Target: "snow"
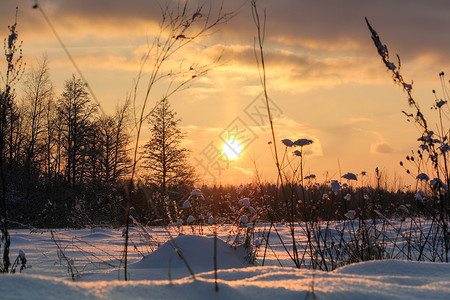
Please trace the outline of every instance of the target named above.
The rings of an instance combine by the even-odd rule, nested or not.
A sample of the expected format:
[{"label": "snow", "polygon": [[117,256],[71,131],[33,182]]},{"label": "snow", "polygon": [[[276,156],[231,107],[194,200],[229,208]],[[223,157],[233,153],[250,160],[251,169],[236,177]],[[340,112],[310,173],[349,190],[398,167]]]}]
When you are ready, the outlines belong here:
[{"label": "snow", "polygon": [[436,102],[436,106],[439,108],[443,106],[443,105],[447,103],[447,101],[441,100],[440,100]]},{"label": "snow", "polygon": [[416,198],[419,202],[424,203],[424,199],[425,193],[421,190],[419,190],[416,195]]},{"label": "snow", "polygon": [[190,214],[187,220],[187,223],[190,224],[194,222],[195,220],[195,218],[191,215]]},{"label": "snow", "polygon": [[246,215],[242,215],[244,216],[241,216],[240,221],[241,224],[245,224],[244,225],[248,223],[248,219]]},{"label": "snow", "polygon": [[186,200],[185,202],[184,200],[183,207],[184,208],[190,208],[191,206],[190,202],[188,201],[190,200]]},{"label": "snow", "polygon": [[243,206],[248,208],[250,204],[250,202],[249,198],[244,198],[239,200],[239,204]]},{"label": "snow", "polygon": [[[144,257],[140,261],[130,265],[130,269],[160,269],[159,272],[167,277],[167,271],[169,267],[172,269],[175,277],[179,277],[180,273],[187,276],[189,275],[187,268],[184,261],[178,253],[182,253],[191,268],[195,274],[202,272],[214,271],[214,262],[213,258],[214,248],[214,238],[195,235],[181,235],[166,242],[155,251]],[[251,265],[245,260],[246,252],[242,247],[233,247],[218,238],[217,243],[217,251],[219,254],[217,257],[217,269],[226,269],[247,267]]]},{"label": "snow", "polygon": [[448,186],[442,182],[443,181],[439,178],[435,178],[430,181],[430,186],[432,189],[436,189],[443,188],[444,190],[448,190]]},{"label": "snow", "polygon": [[421,173],[417,175],[416,179],[422,181],[422,180],[424,181],[428,181],[429,179],[428,175],[424,173]]},{"label": "snow", "polygon": [[408,208],[404,205],[400,205],[399,207],[404,213],[409,214],[409,212]]},{"label": "snow", "polygon": [[295,144],[291,141],[293,140],[287,139],[283,139],[282,142],[286,147],[291,147]]},{"label": "snow", "polygon": [[356,214],[357,213],[353,210],[349,210],[345,215],[347,218],[351,220],[354,219],[354,218]]},{"label": "snow", "polygon": [[202,16],[202,14],[198,12],[197,12],[195,13],[194,13],[192,17],[192,21],[194,21],[200,19]]},{"label": "snow", "polygon": [[412,84],[408,84],[404,82],[402,84],[404,89],[408,92],[410,92],[412,89]]},{"label": "snow", "polygon": [[357,176],[353,173],[351,173],[349,172],[345,174],[341,177],[348,180],[355,180],[355,181],[357,180]]},{"label": "snow", "polygon": [[341,268],[336,271],[327,273],[323,272],[276,267],[251,267],[247,268],[222,270],[218,271],[219,285],[219,292],[214,291],[214,272],[206,272],[197,275],[194,282],[190,277],[174,280],[171,285],[167,280],[144,280],[127,282],[121,281],[72,282],[52,277],[33,275],[3,275],[0,293],[8,299],[84,299],[220,299],[304,299],[313,283],[316,299],[447,299],[450,293],[450,268],[449,264],[403,262],[399,261],[378,261],[357,264]]},{"label": "snow", "polygon": [[450,150],[450,146],[447,144],[443,144],[437,148],[443,153],[445,153],[449,151]]},{"label": "snow", "polygon": [[341,186],[339,182],[335,180],[332,180],[331,183],[331,187],[334,193],[337,193],[341,188]]},{"label": "snow", "polygon": [[390,62],[387,62],[386,65],[390,70],[395,71],[397,67],[396,67],[394,63]]},{"label": "snow", "polygon": [[202,199],[203,201],[203,198],[204,200],[203,195],[199,189],[194,189],[191,193],[191,195],[189,196],[193,197],[197,197]]},{"label": "snow", "polygon": [[[298,269],[290,266],[281,245],[274,240],[271,245],[284,267],[277,266],[276,258],[267,257],[266,266],[250,265],[245,258],[247,251],[242,247],[233,247],[226,242],[230,229],[228,225],[216,226],[217,234],[218,293],[214,287],[214,243],[213,226],[204,226],[205,235],[177,234],[177,229],[188,233],[190,226],[167,229],[156,227],[149,229],[145,244],[140,240],[138,231],[132,227],[130,234],[129,263],[128,268],[129,282],[123,281],[123,271],[118,273],[119,260],[123,245],[122,229],[101,228],[74,230],[60,230],[31,232],[27,230],[11,230],[11,260],[18,254],[27,258],[27,268],[21,273],[0,275],[0,299],[187,299],[305,299],[313,288],[316,299],[448,299],[450,294],[450,264],[396,260],[372,261],[348,265],[329,272]],[[57,254],[56,245],[51,239],[52,234],[79,275],[74,283],[67,271],[67,265]],[[280,234],[287,237],[290,229],[277,226]],[[185,258],[195,275],[193,279],[179,253]],[[329,234],[335,234],[332,229]]]},{"label": "snow", "polygon": [[309,145],[313,143],[313,140],[302,138],[303,139],[299,139],[294,142],[294,145],[297,146],[301,146],[301,147]]}]

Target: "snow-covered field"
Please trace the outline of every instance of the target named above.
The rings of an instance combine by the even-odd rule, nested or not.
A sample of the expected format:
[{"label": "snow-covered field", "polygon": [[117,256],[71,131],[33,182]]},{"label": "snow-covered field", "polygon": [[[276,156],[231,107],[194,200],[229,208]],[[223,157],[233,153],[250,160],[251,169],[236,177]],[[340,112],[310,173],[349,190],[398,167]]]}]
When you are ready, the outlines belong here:
[{"label": "snow-covered field", "polygon": [[[0,275],[0,299],[228,299],[313,299],[313,295],[319,299],[450,299],[450,264],[394,260],[374,261],[349,265],[330,272],[295,269],[281,245],[274,239],[269,250],[264,267],[259,265],[262,253],[258,254],[257,264],[252,266],[246,262],[244,249],[234,249],[224,242],[230,239],[231,226],[221,226],[218,230],[217,250],[218,280],[218,292],[215,291],[214,268],[214,239],[210,227],[204,227],[204,235],[192,235],[190,227],[184,227],[184,235],[179,236],[175,227],[170,230],[177,247],[182,250],[182,254],[195,275],[195,279],[191,276],[185,263],[176,252],[174,242],[166,242],[171,238],[163,228],[152,228],[148,235],[136,230],[132,231],[129,252],[128,282],[123,281],[123,269],[120,264],[123,242],[122,231],[117,229],[97,228],[92,229],[44,231],[11,230],[11,260],[15,259],[20,250],[25,253],[28,267],[21,273]],[[288,230],[280,227],[278,231],[288,239]]]}]

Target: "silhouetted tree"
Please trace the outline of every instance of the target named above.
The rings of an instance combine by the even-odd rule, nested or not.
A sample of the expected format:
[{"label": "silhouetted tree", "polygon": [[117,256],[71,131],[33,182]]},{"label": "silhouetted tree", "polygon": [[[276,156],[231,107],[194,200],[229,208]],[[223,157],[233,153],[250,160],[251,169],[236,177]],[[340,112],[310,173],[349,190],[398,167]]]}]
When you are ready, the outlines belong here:
[{"label": "silhouetted tree", "polygon": [[85,88],[85,83],[80,79],[78,79],[73,75],[71,79],[66,81],[64,90],[60,98],[57,103],[57,119],[58,129],[61,135],[60,141],[62,150],[61,154],[64,161],[62,162],[65,172],[65,178],[73,187],[78,182],[82,180],[85,170],[85,166],[87,155],[87,138],[93,118],[97,112],[97,106],[93,104]]},{"label": "silhouetted tree", "polygon": [[17,10],[16,15],[15,22],[12,26],[8,26],[10,34],[4,41],[4,46],[7,68],[5,76],[2,76],[2,79],[5,84],[0,90],[0,161],[1,197],[1,212],[0,216],[1,244],[3,248],[3,255],[0,267],[0,272],[9,272],[10,262],[9,256],[10,240],[8,229],[8,224],[7,193],[7,189],[8,185],[6,181],[7,175],[7,170],[11,165],[16,148],[14,144],[14,134],[17,133],[15,126],[18,119],[15,101],[15,96],[13,86],[21,77],[23,73],[21,43],[17,45],[18,35],[16,28],[17,24]]},{"label": "silhouetted tree", "polygon": [[27,174],[28,180],[33,176],[32,172],[39,171],[38,176],[44,173],[48,159],[47,149],[52,144],[48,139],[49,124],[47,118],[54,96],[53,85],[50,79],[47,59],[44,57],[37,67],[33,68],[26,74],[24,84],[24,95],[22,105],[23,127],[22,131],[24,136],[23,147],[24,156],[23,161]]},{"label": "silhouetted tree", "polygon": [[128,121],[128,111],[129,101],[118,107],[114,116],[102,116],[98,122],[98,130],[100,143],[99,147],[102,153],[99,159],[101,179],[104,183],[112,184],[116,183],[118,179],[128,174],[131,163],[128,153],[128,146],[130,139],[127,127]]},{"label": "silhouetted tree", "polygon": [[144,161],[143,166],[150,171],[149,181],[157,185],[165,196],[168,186],[187,182],[193,179],[193,170],[187,161],[189,150],[180,146],[184,136],[181,130],[179,124],[181,120],[176,118],[176,112],[171,108],[167,99],[163,99],[153,111],[148,120],[152,137],[145,145],[143,155]]}]

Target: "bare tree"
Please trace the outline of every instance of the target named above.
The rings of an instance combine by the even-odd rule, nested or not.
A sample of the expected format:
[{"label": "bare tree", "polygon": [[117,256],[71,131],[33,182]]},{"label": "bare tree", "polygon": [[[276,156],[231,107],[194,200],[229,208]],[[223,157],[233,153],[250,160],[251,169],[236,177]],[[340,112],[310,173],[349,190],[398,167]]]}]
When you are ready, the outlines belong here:
[{"label": "bare tree", "polygon": [[129,174],[129,168],[131,164],[128,153],[128,147],[130,140],[130,136],[128,130],[128,126],[129,118],[128,111],[130,103],[128,99],[123,105],[117,107],[115,115],[111,117],[104,117],[103,124],[104,124],[102,133],[103,133],[104,146],[103,165],[105,175],[104,177],[105,181],[115,183],[120,178],[128,174]]},{"label": "bare tree", "polygon": [[37,67],[31,69],[25,76],[24,89],[24,96],[22,106],[24,121],[24,126],[23,130],[25,138],[24,145],[24,164],[29,173],[32,167],[36,168],[39,165],[46,164],[45,155],[47,146],[46,143],[52,144],[46,138],[45,133],[49,130],[48,125],[48,120],[46,120],[46,116],[49,112],[54,95],[53,86],[49,76],[48,59],[44,57]]},{"label": "bare tree", "polygon": [[85,169],[86,151],[86,136],[90,129],[91,123],[97,111],[97,106],[93,104],[85,88],[84,82],[73,75],[71,79],[66,81],[64,90],[60,98],[57,103],[57,115],[58,129],[62,136],[60,141],[63,152],[65,175],[67,181],[74,187],[77,182],[82,180]]},{"label": "bare tree", "polygon": [[44,166],[42,170],[45,176],[46,183],[51,185],[53,180],[57,175],[58,167],[60,164],[59,145],[59,141],[58,134],[60,137],[61,133],[58,133],[56,125],[56,117],[57,113],[56,109],[56,105],[53,98],[47,100],[43,117],[44,126],[45,126],[43,141],[44,146],[41,154],[42,156],[42,162]]},{"label": "bare tree", "polygon": [[116,183],[118,179],[127,174],[131,163],[128,155],[129,135],[127,128],[128,118],[127,109],[128,111],[128,102],[117,108],[116,113],[112,116],[102,115],[91,127],[88,136],[88,145],[89,176],[92,181],[106,185],[112,185]]}]

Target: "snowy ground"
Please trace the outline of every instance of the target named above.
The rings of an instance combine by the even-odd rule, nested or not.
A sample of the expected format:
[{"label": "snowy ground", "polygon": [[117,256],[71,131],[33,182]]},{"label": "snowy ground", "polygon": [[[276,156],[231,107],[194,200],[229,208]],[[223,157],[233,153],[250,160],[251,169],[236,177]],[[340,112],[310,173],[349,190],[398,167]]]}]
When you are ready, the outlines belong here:
[{"label": "snowy ground", "polygon": [[[273,242],[264,267],[250,265],[243,259],[244,249],[231,249],[224,241],[230,242],[230,227],[222,226],[218,231],[217,251],[219,292],[215,291],[213,266],[214,240],[210,227],[205,227],[203,236],[192,235],[189,227],[184,227],[184,235],[180,236],[175,228],[170,232],[196,277],[194,281],[184,261],[175,252],[173,242],[166,243],[170,238],[163,228],[154,228],[147,234],[134,230],[131,236],[130,249],[129,282],[123,281],[123,267],[119,273],[120,257],[123,247],[122,230],[100,228],[80,230],[58,230],[52,235],[50,231],[31,232],[27,230],[11,230],[11,258],[15,259],[20,249],[26,254],[28,268],[20,274],[2,275],[0,279],[0,299],[232,299],[304,299],[309,296],[312,300],[312,290],[317,299],[450,299],[450,264],[441,263],[409,262],[398,260],[375,261],[350,265],[330,272],[294,269],[281,245]],[[287,229],[280,228],[280,234],[287,235]]]}]

